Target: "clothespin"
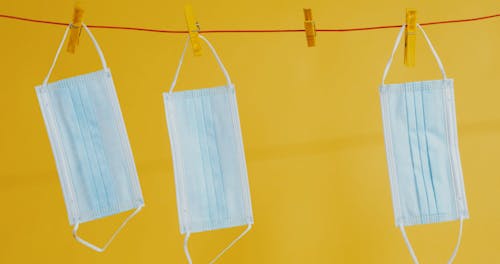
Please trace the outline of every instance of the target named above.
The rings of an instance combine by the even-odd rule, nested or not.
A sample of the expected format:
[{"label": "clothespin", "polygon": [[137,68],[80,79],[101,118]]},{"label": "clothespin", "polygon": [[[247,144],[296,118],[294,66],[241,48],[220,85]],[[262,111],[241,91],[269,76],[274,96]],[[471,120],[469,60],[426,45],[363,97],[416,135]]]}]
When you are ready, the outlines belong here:
[{"label": "clothespin", "polygon": [[197,56],[201,56],[201,41],[199,37],[200,28],[199,24],[194,15],[194,13],[191,5],[186,5],[185,8],[185,16],[188,29],[188,32],[190,36],[190,40],[194,55]]},{"label": "clothespin", "polygon": [[307,42],[308,47],[313,47],[315,46],[316,38],[316,30],[315,23],[312,18],[312,13],[311,9],[307,9],[305,8],[303,9],[304,13],[305,21],[304,20],[305,31]]},{"label": "clothespin", "polygon": [[79,1],[75,4],[73,16],[73,21],[71,25],[70,34],[69,40],[67,48],[67,52],[74,54],[79,42],[79,38],[81,33],[82,25],[82,21],[84,10],[81,5]]},{"label": "clothespin", "polygon": [[409,67],[415,66],[415,60],[416,54],[415,56],[416,44],[416,29],[417,31],[416,23],[416,19],[417,13],[416,9],[406,9],[406,17],[405,40],[404,64]]}]

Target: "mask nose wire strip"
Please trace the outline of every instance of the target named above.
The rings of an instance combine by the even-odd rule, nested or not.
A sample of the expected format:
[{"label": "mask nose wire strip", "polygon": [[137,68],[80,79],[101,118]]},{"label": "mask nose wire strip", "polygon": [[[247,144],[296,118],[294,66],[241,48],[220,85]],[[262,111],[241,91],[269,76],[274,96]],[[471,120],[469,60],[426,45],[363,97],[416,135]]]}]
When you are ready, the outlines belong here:
[{"label": "mask nose wire strip", "polygon": [[79,237],[77,233],[79,227],[79,223],[76,223],[73,230],[73,237],[80,243],[98,252],[102,252],[106,250],[106,249],[114,239],[127,223],[130,220],[144,207],[140,206],[131,214],[127,217],[113,234],[111,237],[102,248],[96,246]]},{"label": "mask nose wire strip", "polygon": [[[449,264],[453,263],[454,260],[458,252],[459,247],[461,242],[463,227],[463,218],[460,218],[460,224],[458,238],[456,245],[451,257],[450,258],[447,263]],[[417,264],[419,263],[417,258],[405,231],[405,230],[404,226],[400,226],[400,229],[402,233],[404,240],[413,260],[414,263]]]},{"label": "mask nose wire strip", "polygon": [[[211,259],[210,264],[214,263],[224,254],[236,243],[245,235],[251,230],[252,226],[252,224],[248,224],[247,228],[235,239],[225,248],[212,260]],[[189,251],[188,246],[188,242],[190,235],[189,231],[188,233],[187,231],[184,241],[184,251],[186,255],[189,264],[192,264],[192,260]]]},{"label": "mask nose wire strip", "polygon": [[457,243],[453,252],[453,253],[448,262],[448,264],[451,264],[455,258],[457,254],[461,241],[463,228],[463,218],[460,218],[460,226],[458,238]]}]

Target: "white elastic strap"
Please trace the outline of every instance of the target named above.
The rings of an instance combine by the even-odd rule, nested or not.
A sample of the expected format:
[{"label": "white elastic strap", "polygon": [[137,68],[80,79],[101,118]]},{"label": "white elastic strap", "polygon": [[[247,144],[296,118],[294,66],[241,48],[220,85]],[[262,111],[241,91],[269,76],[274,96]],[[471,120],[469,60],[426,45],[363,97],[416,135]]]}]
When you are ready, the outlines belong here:
[{"label": "white elastic strap", "polygon": [[102,51],[98,43],[93,35],[86,25],[83,22],[82,24],[83,28],[85,29],[92,41],[98,53],[103,69],[107,70],[108,69],[107,64]]},{"label": "white elastic strap", "polygon": [[383,86],[385,84],[385,80],[391,65],[396,51],[400,43],[402,36],[403,33],[405,29],[406,25],[403,25],[400,30],[397,36],[392,52],[390,57],[388,61],[384,70],[382,81]]},{"label": "white elastic strap", "polygon": [[[235,239],[225,248],[212,260],[211,259],[210,264],[214,263],[224,254],[245,235],[251,230],[252,226],[252,224],[248,224],[247,228]],[[188,247],[188,242],[190,235],[189,231],[185,236],[184,245],[184,250],[189,264],[192,264],[192,262]]]},{"label": "white elastic strap", "polygon": [[405,243],[410,253],[414,263],[416,264],[420,263],[419,262],[417,258],[410,242],[405,231],[405,230],[404,226],[400,226],[400,229],[402,233]]},{"label": "white elastic strap", "polygon": [[[463,218],[460,218],[460,224],[458,238],[455,248],[449,260],[448,259],[448,264],[452,264],[458,252],[459,247],[461,242],[463,227]],[[418,264],[419,262],[417,258],[405,231],[405,230],[404,226],[400,226],[400,229],[407,247],[415,264]]]},{"label": "white elastic strap", "polygon": [[448,264],[454,263],[453,262],[458,252],[458,250],[460,246],[462,236],[463,224],[463,218],[460,218],[460,225],[458,238],[457,243],[451,257],[450,258],[448,262]]},{"label": "white elastic strap", "polygon": [[444,67],[441,60],[436,51],[429,38],[424,30],[420,25],[421,24],[417,24],[418,29],[419,28],[423,35],[425,39],[435,58],[438,64],[438,65],[443,77],[443,79],[447,79],[446,73],[444,69]]},{"label": "white elastic strap", "polygon": [[181,68],[184,58],[187,48],[189,44],[189,35],[188,38],[187,38],[181,55],[175,75],[170,87],[169,92],[171,94],[176,84]]},{"label": "white elastic strap", "polygon": [[237,242],[245,235],[249,232],[252,227],[252,224],[248,224],[247,228],[235,239],[224,249],[209,263],[212,264],[214,263],[226,252]]},{"label": "white elastic strap", "polygon": [[77,233],[79,227],[79,223],[76,223],[73,230],[73,237],[80,243],[98,252],[102,252],[106,250],[106,249],[114,239],[127,223],[130,220],[143,208],[143,206],[139,206],[133,213],[128,216],[113,234],[111,237],[103,247],[98,247],[94,245],[79,237]]},{"label": "white elastic strap", "polygon": [[65,31],[62,39],[56,52],[56,54],[53,60],[52,64],[46,77],[44,80],[43,84],[44,86],[46,85],[53,70],[55,66],[56,62],[58,58],[63,45],[70,29],[71,25],[68,25],[68,26]]},{"label": "white elastic strap", "polygon": [[192,260],[189,252],[188,246],[188,242],[190,235],[190,233],[188,232],[185,237],[184,242],[184,251],[185,253],[189,264],[192,264]]},{"label": "white elastic strap", "polygon": [[[62,39],[60,43],[55,56],[53,60],[52,64],[46,77],[44,80],[43,85],[47,85],[48,82],[56,63],[61,51],[64,44],[65,40],[72,25],[70,24],[66,29]],[[82,23],[83,28],[84,28],[90,37],[99,55],[103,68],[103,69],[107,70],[107,64],[104,57],[103,53],[100,47],[95,38],[90,31],[86,25]]]},{"label": "white elastic strap", "polygon": [[[384,70],[383,79],[382,77],[382,82],[383,86],[385,84],[385,80],[391,65],[392,64],[395,53],[400,43],[406,25],[403,25],[400,30],[397,37],[390,57],[388,61]],[[447,79],[443,64],[429,38],[423,29],[418,23],[417,26],[419,28],[423,35],[432,53],[438,64],[438,65],[443,77],[443,79]]]},{"label": "white elastic strap", "polygon": [[[226,69],[218,55],[215,49],[211,44],[204,36],[200,35],[199,34],[199,38],[203,40],[207,45],[210,49],[221,69],[226,79],[227,85],[231,87],[232,83],[228,73]],[[183,51],[181,55],[177,69],[169,91],[170,95],[172,93],[177,81],[181,68],[187,48],[189,43],[190,37],[188,36],[185,43]]]}]

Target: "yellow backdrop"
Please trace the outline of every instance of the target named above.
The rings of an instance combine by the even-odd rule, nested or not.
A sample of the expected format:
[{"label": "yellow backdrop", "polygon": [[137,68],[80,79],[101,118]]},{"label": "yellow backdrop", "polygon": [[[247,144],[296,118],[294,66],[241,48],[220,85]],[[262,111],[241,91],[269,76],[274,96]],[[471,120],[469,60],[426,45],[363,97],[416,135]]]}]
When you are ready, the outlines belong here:
[{"label": "yellow backdrop", "polygon": [[[410,257],[394,221],[383,139],[378,87],[398,29],[372,31],[318,34],[316,48],[307,48],[304,33],[206,34],[218,51],[236,85],[255,220],[255,228],[221,259],[220,263],[410,263]],[[0,199],[3,205],[0,220],[0,263],[186,263],[182,248],[183,238],[179,232],[171,155],[162,98],[172,79],[186,36],[180,35],[100,29],[93,29],[113,73],[146,202],[146,208],[130,222],[105,253],[95,253],[72,239],[54,160],[34,89],[45,77],[65,27],[0,19],[1,90],[0,103]],[[455,263],[500,263],[500,166],[500,18],[485,21],[425,27],[451,78],[455,79],[459,142],[471,219],[465,222],[463,242]],[[303,28],[302,7],[311,7],[319,28],[359,27],[403,23],[405,7],[416,7],[419,21],[445,20],[487,15],[500,12],[499,0],[465,1],[447,0],[403,1],[399,0],[305,1],[300,0],[268,1],[193,0],[192,4],[203,29]],[[183,1],[88,1],[84,2],[86,13],[83,20],[89,24],[135,26],[184,30]],[[422,263],[445,263],[452,251],[457,238],[458,222],[408,227],[409,236]],[[69,22],[72,16],[73,0],[1,0],[0,13]],[[189,50],[178,84],[179,90],[221,85],[225,79],[205,46],[202,57],[194,57]],[[403,66],[402,46],[398,52],[387,82],[397,82],[440,78],[439,70],[420,33],[417,42],[417,66],[411,70]],[[87,35],[83,32],[76,55],[63,53],[52,76],[54,80],[100,69],[98,57]],[[241,227],[192,235],[190,246],[194,263],[206,263],[245,228]],[[104,243],[125,214],[82,225],[81,235],[99,244]]]}]

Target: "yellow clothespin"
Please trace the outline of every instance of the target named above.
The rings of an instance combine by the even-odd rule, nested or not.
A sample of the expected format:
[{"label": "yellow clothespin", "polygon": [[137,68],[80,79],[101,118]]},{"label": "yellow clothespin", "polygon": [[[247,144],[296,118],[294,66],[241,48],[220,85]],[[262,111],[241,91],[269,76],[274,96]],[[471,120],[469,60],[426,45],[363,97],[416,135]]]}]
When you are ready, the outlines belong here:
[{"label": "yellow clothespin", "polygon": [[416,24],[416,19],[417,13],[416,9],[406,9],[406,17],[405,40],[404,64],[409,67],[415,66],[415,60],[416,54],[415,56],[416,44],[416,33],[417,29]]},{"label": "yellow clothespin", "polygon": [[81,5],[80,2],[77,2],[74,8],[73,21],[71,25],[70,34],[69,40],[67,48],[67,52],[74,54],[77,46],[79,42],[79,38],[81,33],[82,25],[82,21],[84,10]]},{"label": "yellow clothespin", "polygon": [[312,18],[312,13],[311,9],[307,9],[305,8],[303,9],[304,13],[305,21],[304,20],[305,31],[307,42],[308,47],[313,47],[315,46],[316,38],[316,30],[315,23]]},{"label": "yellow clothespin", "polygon": [[191,5],[186,5],[185,8],[185,16],[189,34],[190,36],[190,40],[194,55],[197,56],[201,56],[201,41],[199,37],[200,28],[199,24],[194,15],[194,13]]}]

